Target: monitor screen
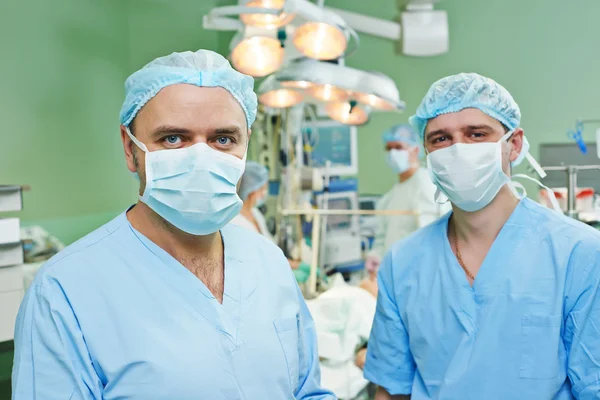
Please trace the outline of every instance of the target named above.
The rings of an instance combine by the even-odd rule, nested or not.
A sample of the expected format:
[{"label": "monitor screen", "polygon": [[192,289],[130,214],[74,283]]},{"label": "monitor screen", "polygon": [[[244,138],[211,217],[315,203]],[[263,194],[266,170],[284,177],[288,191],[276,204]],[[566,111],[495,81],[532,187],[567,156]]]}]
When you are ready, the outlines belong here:
[{"label": "monitor screen", "polygon": [[327,121],[327,123],[309,124],[303,128],[304,137],[308,139],[309,143],[314,143],[313,149],[308,155],[311,161],[311,166],[318,168],[325,168],[327,160],[331,162],[331,175],[352,175],[357,173],[356,128],[346,125]]}]

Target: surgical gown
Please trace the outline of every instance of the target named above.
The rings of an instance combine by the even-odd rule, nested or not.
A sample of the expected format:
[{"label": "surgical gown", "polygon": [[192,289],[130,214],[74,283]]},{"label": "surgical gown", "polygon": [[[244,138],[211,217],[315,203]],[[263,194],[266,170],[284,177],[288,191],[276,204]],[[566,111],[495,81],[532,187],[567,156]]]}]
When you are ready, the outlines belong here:
[{"label": "surgical gown", "polygon": [[231,225],[222,230],[225,252],[225,274],[223,304],[219,303],[201,281],[167,253],[134,229],[123,214],[57,255],[41,269],[25,297],[17,319],[13,381],[13,400],[154,399],[200,400],[265,399],[335,399],[334,395],[321,388],[314,324],[284,256],[273,244],[259,235]]},{"label": "surgical gown", "polygon": [[451,209],[449,203],[437,204],[434,199],[436,188],[428,174],[427,169],[420,168],[407,181],[397,183],[377,203],[377,210],[391,210],[412,211],[421,214],[416,216],[400,215],[396,216],[382,215],[377,218],[378,225],[371,254],[382,258],[392,245],[399,240],[404,238],[420,228],[425,226],[436,220]]},{"label": "surgical gown", "polygon": [[440,400],[535,400],[600,399],[600,234],[592,228],[547,209],[528,199],[522,199],[498,235],[482,265],[472,288],[452,251],[447,238],[448,216],[427,227],[394,246],[387,255],[380,270],[378,304],[368,348],[365,377],[393,394],[412,394],[411,400],[435,399]]}]

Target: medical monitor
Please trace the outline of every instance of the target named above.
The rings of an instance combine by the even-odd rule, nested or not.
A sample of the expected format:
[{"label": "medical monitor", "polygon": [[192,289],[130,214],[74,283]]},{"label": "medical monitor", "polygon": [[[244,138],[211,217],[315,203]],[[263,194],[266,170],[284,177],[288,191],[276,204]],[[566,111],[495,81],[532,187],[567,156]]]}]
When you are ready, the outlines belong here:
[{"label": "medical monitor", "polygon": [[312,151],[307,153],[309,165],[315,168],[320,168],[325,169],[327,160],[331,162],[329,173],[332,176],[340,176],[357,175],[358,171],[357,138],[357,131],[356,127],[342,124],[331,120],[321,120],[316,122],[307,122],[302,128],[304,140],[312,147]]}]

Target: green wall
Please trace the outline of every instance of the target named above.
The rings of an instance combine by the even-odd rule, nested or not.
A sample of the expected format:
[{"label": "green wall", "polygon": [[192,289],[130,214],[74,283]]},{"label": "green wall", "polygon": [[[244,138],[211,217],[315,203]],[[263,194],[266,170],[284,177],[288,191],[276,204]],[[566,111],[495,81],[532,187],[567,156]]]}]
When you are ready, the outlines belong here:
[{"label": "green wall", "polygon": [[[361,47],[355,54],[347,59],[347,65],[368,70],[375,69],[387,74],[395,80],[407,107],[405,114],[379,114],[374,116],[369,124],[359,129],[360,190],[364,193],[380,193],[388,190],[395,178],[385,165],[380,134],[394,123],[407,122],[431,83],[442,77],[459,72],[477,72],[496,79],[512,93],[522,110],[522,125],[532,145],[532,155],[537,156],[540,143],[555,142],[567,142],[565,132],[574,126],[575,118],[600,118],[600,25],[598,21],[600,2],[596,0],[561,1],[557,0],[442,0],[436,7],[447,11],[450,25],[450,52],[442,56],[430,58],[415,58],[395,54],[394,44],[387,40],[361,35]],[[377,1],[379,7],[373,7],[373,2],[340,0],[327,0],[326,5],[388,19],[399,15],[394,1]],[[595,127],[589,127],[587,139],[593,142]]]}]

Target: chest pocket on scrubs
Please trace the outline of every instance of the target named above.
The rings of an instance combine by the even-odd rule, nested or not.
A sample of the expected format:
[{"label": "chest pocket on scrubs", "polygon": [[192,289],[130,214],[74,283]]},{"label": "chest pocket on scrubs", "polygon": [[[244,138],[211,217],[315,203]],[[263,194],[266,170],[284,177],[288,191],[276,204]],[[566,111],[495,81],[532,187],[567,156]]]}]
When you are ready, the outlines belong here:
[{"label": "chest pocket on scrubs", "polygon": [[559,346],[562,346],[560,333],[562,321],[562,315],[549,315],[527,314],[522,317],[521,326],[522,339],[521,346],[521,354],[520,377],[526,379],[551,379],[556,377],[560,371],[560,367]]},{"label": "chest pocket on scrubs", "polygon": [[293,392],[296,392],[299,376],[299,349],[298,322],[297,318],[282,318],[274,321],[274,325],[285,356],[290,384]]}]

